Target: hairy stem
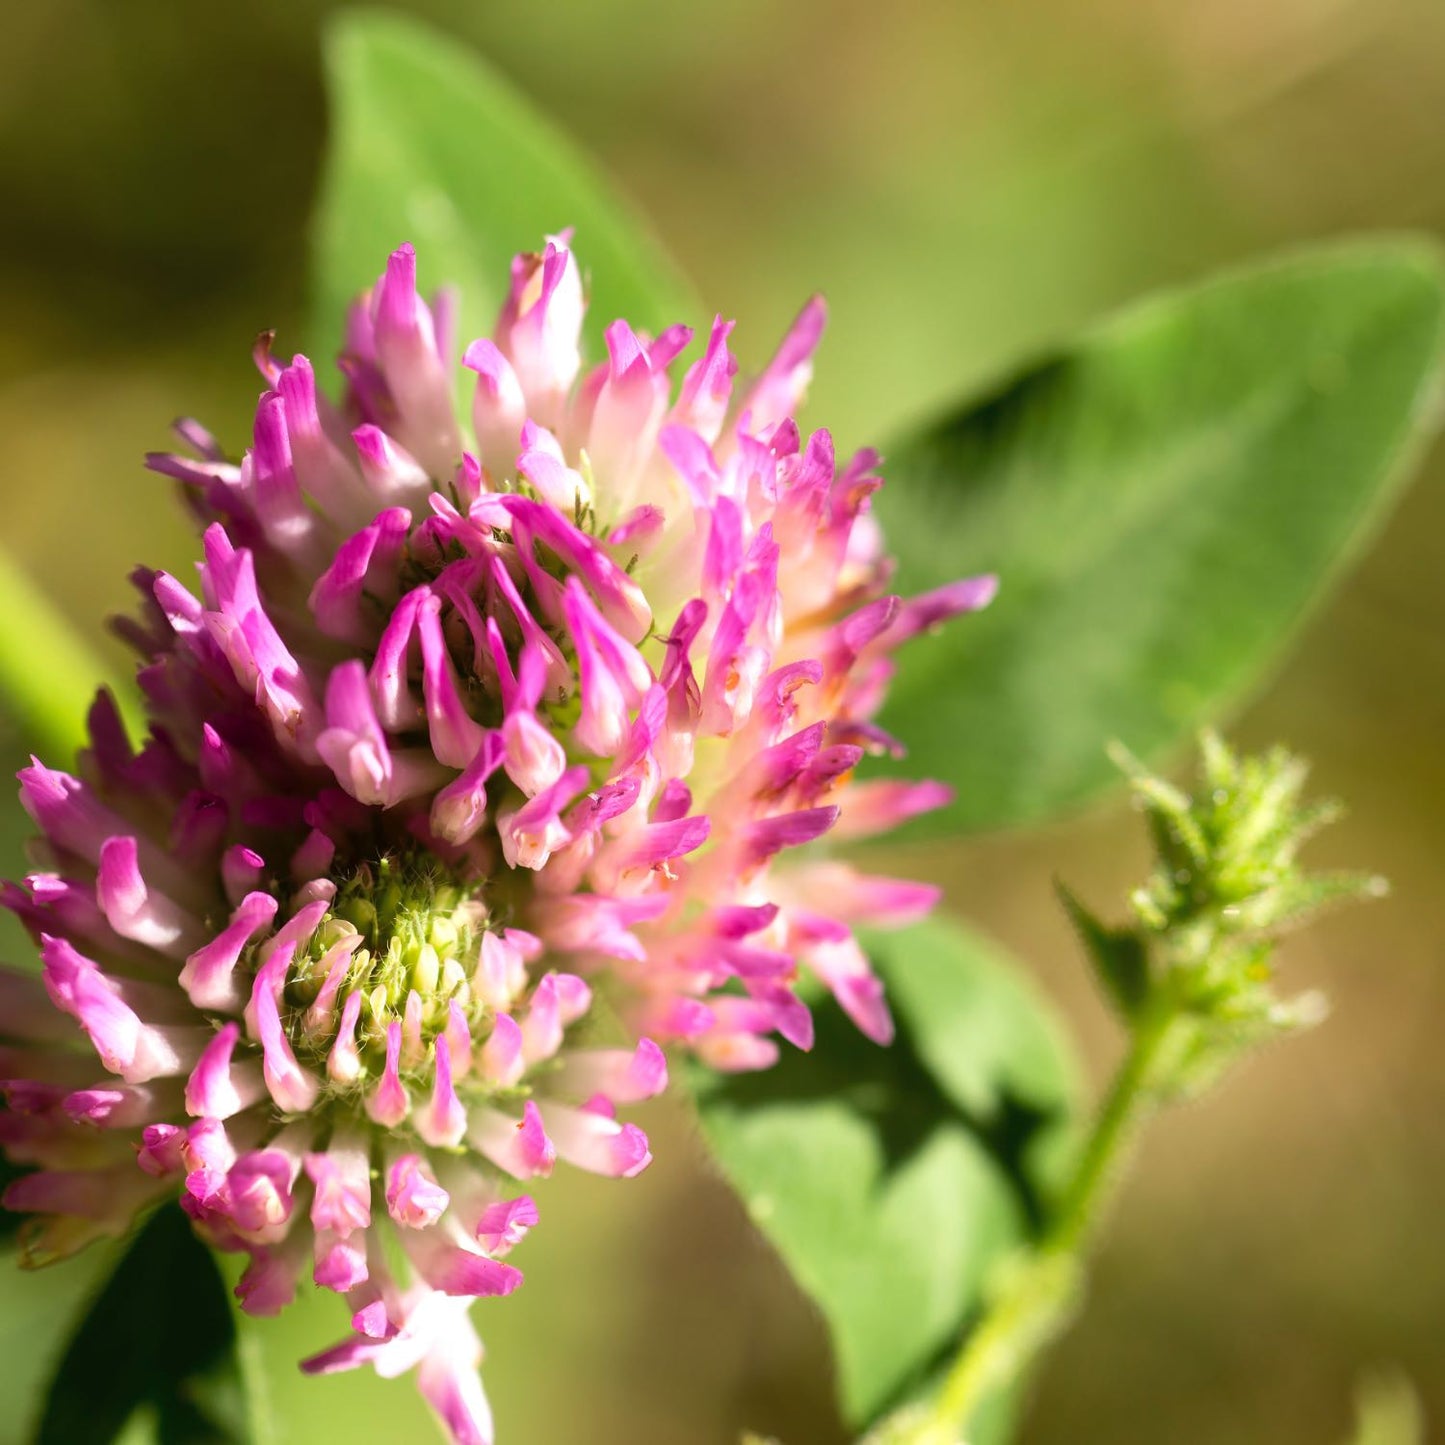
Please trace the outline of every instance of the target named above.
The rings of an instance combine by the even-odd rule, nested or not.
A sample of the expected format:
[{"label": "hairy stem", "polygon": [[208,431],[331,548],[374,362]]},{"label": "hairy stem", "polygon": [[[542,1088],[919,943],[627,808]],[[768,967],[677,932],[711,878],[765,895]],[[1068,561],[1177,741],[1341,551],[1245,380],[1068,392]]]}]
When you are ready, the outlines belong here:
[{"label": "hairy stem", "polygon": [[1166,1051],[1178,1015],[1163,1002],[1137,1022],[1129,1049],[1114,1078],[1053,1218],[1037,1246],[1004,1274],[983,1315],[948,1372],[933,1405],[909,1445],[961,1445],[985,1399],[1016,1381],[1031,1361],[1066,1328],[1079,1299],[1086,1257],[1134,1138],[1154,1102],[1153,1084],[1161,1055]]}]

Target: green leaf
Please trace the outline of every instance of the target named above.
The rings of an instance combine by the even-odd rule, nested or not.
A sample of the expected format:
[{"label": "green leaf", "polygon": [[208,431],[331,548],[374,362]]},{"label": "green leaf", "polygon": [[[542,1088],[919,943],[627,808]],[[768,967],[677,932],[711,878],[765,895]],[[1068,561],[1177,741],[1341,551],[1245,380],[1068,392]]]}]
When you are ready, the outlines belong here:
[{"label": "green leaf", "polygon": [[236,1353],[236,1335],[223,1284],[211,1255],[195,1237],[188,1220],[178,1207],[168,1204],[150,1217],[85,1315],[65,1352],[49,1392],[35,1445],[109,1445],[137,1414],[152,1416],[157,1445],[242,1445],[250,1439]]},{"label": "green leaf", "polygon": [[[0,631],[0,713],[29,746],[46,751],[54,761],[64,764],[84,740],[86,712],[108,671],[80,635],[30,577],[0,548],[0,613],[6,624]],[[130,689],[114,689],[123,706],[130,701]]]},{"label": "green leaf", "polygon": [[898,1039],[886,1050],[867,1042],[831,1004],[818,1008],[818,1039],[811,1055],[789,1053],[769,1072],[705,1080],[699,1102],[705,1134],[752,1217],[819,1308],[833,1336],[841,1401],[849,1420],[861,1426],[923,1383],[966,1326],[992,1266],[1030,1236],[1053,1177],[1073,1090],[1067,1049],[1035,995],[992,949],[957,925],[935,921],[867,940],[898,1017]]},{"label": "green leaf", "polygon": [[405,240],[416,244],[423,284],[459,287],[462,341],[489,332],[504,298],[513,254],[540,249],[544,235],[573,225],[579,260],[590,277],[589,339],[600,356],[602,330],[620,315],[654,333],[678,321],[702,316],[689,287],[666,254],[577,148],[504,79],[458,42],[398,15],[381,11],[344,11],[327,26],[324,51],[331,105],[330,138],[314,232],[312,344],[318,357],[336,353],[347,303],[377,279],[389,253]]},{"label": "green leaf", "polygon": [[985,401],[945,417],[893,448],[879,508],[891,549],[901,558],[900,591],[919,591],[974,572],[998,572],[1003,586],[993,605],[910,648],[883,719],[909,743],[911,771],[944,777],[958,788],[958,804],[923,825],[939,832],[1017,824],[1046,817],[1089,796],[1113,778],[1103,747],[1114,736],[1142,755],[1156,756],[1254,687],[1305,615],[1381,521],[1433,426],[1441,351],[1442,269],[1435,248],[1407,240],[1382,240],[1320,249],[1147,301],[1106,322]]},{"label": "green leaf", "polygon": [[13,1255],[0,1256],[0,1269],[6,1271],[0,1293],[0,1378],[4,1385],[4,1408],[0,1412],[0,1443],[18,1445],[32,1438],[54,1370],[74,1325],[118,1259],[121,1249],[116,1241],[103,1240],[77,1254],[40,1270],[19,1270]]}]

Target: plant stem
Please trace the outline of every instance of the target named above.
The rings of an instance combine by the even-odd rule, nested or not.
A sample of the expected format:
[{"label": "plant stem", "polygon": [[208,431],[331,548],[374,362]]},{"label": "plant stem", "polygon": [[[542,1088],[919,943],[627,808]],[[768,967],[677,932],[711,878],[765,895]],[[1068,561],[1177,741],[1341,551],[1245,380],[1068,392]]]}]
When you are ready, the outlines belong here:
[{"label": "plant stem", "polygon": [[910,1445],[960,1445],[984,1400],[1017,1379],[1029,1362],[1059,1334],[1068,1323],[1080,1295],[1085,1258],[1126,1156],[1154,1101],[1153,1083],[1157,1064],[1168,1043],[1177,1016],[1171,1004],[1163,1000],[1137,1021],[1128,1051],[1115,1076],[1051,1222],[1037,1246],[1007,1274],[950,1369],[932,1407]]}]

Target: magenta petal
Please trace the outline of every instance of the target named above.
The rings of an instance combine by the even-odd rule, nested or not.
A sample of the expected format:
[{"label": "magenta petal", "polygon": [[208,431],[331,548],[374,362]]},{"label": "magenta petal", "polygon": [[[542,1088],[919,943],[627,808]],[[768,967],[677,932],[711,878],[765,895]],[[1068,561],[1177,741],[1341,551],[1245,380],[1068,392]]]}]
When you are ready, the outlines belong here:
[{"label": "magenta petal", "polygon": [[450,1352],[433,1352],[424,1357],[418,1369],[418,1387],[446,1430],[453,1445],[494,1445],[493,1417],[476,1372],[475,1361],[455,1358]]},{"label": "magenta petal", "polygon": [[520,1180],[551,1173],[557,1152],[544,1127],[542,1117],[533,1101],[529,1100],[524,1105],[522,1120],[517,1120],[490,1108],[476,1108],[472,1112],[468,1137],[474,1146],[497,1166]]},{"label": "magenta petal", "polygon": [[386,1049],[384,1073],[366,1102],[367,1112],[375,1122],[387,1128],[394,1128],[408,1115],[410,1102],[400,1078],[399,1067],[402,1039],[402,1024],[394,1020],[386,1028]]},{"label": "magenta petal", "polygon": [[632,1124],[620,1124],[615,1120],[594,1112],[549,1102],[542,1110],[548,1134],[554,1142],[558,1157],[575,1166],[603,1175],[628,1178],[642,1172],[652,1160],[645,1133]]},{"label": "magenta petal", "polygon": [[365,1230],[371,1221],[371,1184],[369,1159],[363,1140],[350,1138],[337,1138],[325,1152],[306,1154],[303,1167],[315,1186],[310,1216],[315,1228],[333,1231],[342,1238],[348,1238],[354,1231]]},{"label": "magenta petal", "polygon": [[492,1255],[502,1255],[517,1245],[538,1222],[539,1216],[536,1205],[530,1197],[524,1195],[514,1199],[495,1201],[484,1208],[475,1230],[477,1241]]},{"label": "magenta petal", "polygon": [[240,1026],[233,1021],[223,1026],[203,1052],[188,1080],[185,1093],[186,1110],[191,1116],[226,1119],[259,1101],[267,1091],[262,1071],[252,1063],[238,1065],[233,1062],[234,1052],[240,1037]]},{"label": "magenta petal", "polygon": [[320,1082],[298,1063],[280,1018],[277,991],[292,957],[295,945],[290,944],[275,953],[269,963],[257,973],[252,994],[252,1005],[255,1011],[257,1033],[263,1049],[263,1072],[267,1087],[278,1108],[286,1113],[305,1113],[316,1101],[320,1088]]},{"label": "magenta petal", "polygon": [[196,946],[204,935],[197,920],[186,910],[148,886],[140,872],[137,839],[126,836],[112,836],[100,848],[97,884],[97,900],[108,921],[118,934],[173,957],[183,957]]},{"label": "magenta petal", "polygon": [[462,1140],[467,1128],[467,1111],[455,1092],[452,1076],[451,1045],[446,1035],[442,1034],[434,1040],[434,1082],[432,1095],[425,1105],[415,1112],[414,1121],[417,1131],[425,1142],[435,1147],[454,1147]]},{"label": "magenta petal", "polygon": [[642,1038],[634,1050],[570,1051],[559,1074],[559,1085],[573,1095],[584,1097],[601,1094],[619,1104],[643,1101],[661,1093],[667,1087],[668,1073],[665,1055],[653,1040]]},{"label": "magenta petal", "polygon": [[387,1171],[385,1195],[390,1216],[399,1224],[412,1229],[426,1228],[436,1223],[447,1209],[450,1196],[429,1173],[418,1154],[406,1154],[395,1160]]}]

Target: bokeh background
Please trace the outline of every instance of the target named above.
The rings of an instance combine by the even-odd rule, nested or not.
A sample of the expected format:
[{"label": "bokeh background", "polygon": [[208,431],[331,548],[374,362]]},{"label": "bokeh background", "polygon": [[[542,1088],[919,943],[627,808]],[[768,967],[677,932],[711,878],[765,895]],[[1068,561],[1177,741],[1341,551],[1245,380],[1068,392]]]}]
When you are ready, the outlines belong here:
[{"label": "bokeh background", "polygon": [[[1445,229],[1445,8],[1436,0],[917,0],[894,4],[743,0],[709,8],[625,0],[419,0],[404,7],[477,47],[590,148],[643,207],[712,303],[736,316],[744,363],[757,364],[803,297],[822,288],[834,311],[809,413],[851,443],[874,440],[1131,296],[1285,244],[1356,229]],[[1445,456],[1439,450],[1371,553],[1232,727],[1245,745],[1286,738],[1316,760],[1319,785],[1350,799],[1353,816],[1316,850],[1321,861],[1367,865],[1393,878],[1393,899],[1329,922],[1287,949],[1290,976],[1326,987],[1336,1007],[1327,1027],[1261,1057],[1210,1099],[1167,1119],[1150,1138],[1117,1212],[1081,1324],[1046,1365],[1021,1437],[1026,1445],[1287,1445],[1344,1439],[1359,1371],[1385,1361],[1405,1369],[1445,1439],[1445,761],[1445,613],[1440,568]],[[248,343],[264,325],[296,338],[303,304],[304,229],[325,129],[317,50],[322,0],[46,0],[0,5],[0,515],[4,543],[81,629],[100,641],[100,616],[129,605],[123,573],[138,559],[188,573],[194,548],[167,488],[138,465],[177,412],[197,414],[239,448],[257,389]],[[503,1441],[725,1445],[749,1425],[799,1445],[838,1445],[821,1329],[708,1168],[681,1112],[655,1111],[658,1164],[636,1185],[557,1180],[518,1297],[479,1309]],[[1103,1076],[1119,1044],[1050,897],[1055,872],[1099,904],[1118,898],[1144,865],[1136,827],[1118,803],[1038,834],[975,839],[905,860],[946,886],[950,905],[1012,946],[1076,1028],[1090,1078]],[[294,1382],[283,1362],[341,1332],[329,1300],[267,1335],[285,1441],[430,1439],[411,1391],[364,1379]],[[0,1443],[24,1438],[28,1392],[98,1264],[86,1258],[53,1274],[0,1284]]]}]

